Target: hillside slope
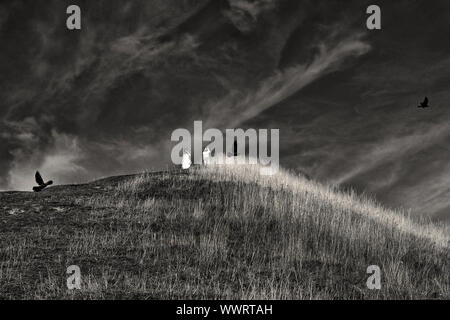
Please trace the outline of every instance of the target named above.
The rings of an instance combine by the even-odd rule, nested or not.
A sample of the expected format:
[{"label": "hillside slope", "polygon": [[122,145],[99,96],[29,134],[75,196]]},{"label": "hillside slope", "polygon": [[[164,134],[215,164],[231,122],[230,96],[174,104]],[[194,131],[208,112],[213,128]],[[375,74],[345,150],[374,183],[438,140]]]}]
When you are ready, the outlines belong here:
[{"label": "hillside slope", "polygon": [[[14,192],[0,193],[0,298],[101,299],[123,298],[156,299],[199,298],[258,299],[383,299],[450,298],[449,231],[425,222],[414,221],[402,214],[384,209],[368,200],[334,190],[285,172],[269,177],[260,176],[257,167],[195,168],[188,172],[172,171],[111,178],[83,185],[52,187],[39,194]],[[77,264],[82,270],[82,290],[69,291],[66,286],[66,267]],[[381,267],[382,290],[368,290],[366,269],[370,264]]]}]

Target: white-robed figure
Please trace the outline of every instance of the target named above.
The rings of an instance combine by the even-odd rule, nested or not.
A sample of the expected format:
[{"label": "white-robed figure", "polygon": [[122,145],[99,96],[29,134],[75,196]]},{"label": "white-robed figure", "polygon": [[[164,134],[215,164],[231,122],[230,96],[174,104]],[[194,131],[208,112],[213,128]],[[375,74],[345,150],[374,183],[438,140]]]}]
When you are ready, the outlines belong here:
[{"label": "white-robed figure", "polygon": [[203,152],[203,163],[204,165],[208,165],[211,164],[211,150],[207,147],[206,147]]},{"label": "white-robed figure", "polygon": [[192,163],[191,159],[191,155],[190,151],[183,150],[182,165],[182,169],[186,170],[190,168]]}]

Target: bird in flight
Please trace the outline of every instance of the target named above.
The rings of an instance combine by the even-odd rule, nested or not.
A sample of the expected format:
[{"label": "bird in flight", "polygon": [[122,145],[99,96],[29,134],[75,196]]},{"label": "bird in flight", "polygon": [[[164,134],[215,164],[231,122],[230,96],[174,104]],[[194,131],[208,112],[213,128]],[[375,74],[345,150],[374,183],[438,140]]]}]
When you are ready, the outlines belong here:
[{"label": "bird in flight", "polygon": [[428,97],[425,97],[424,101],[420,103],[421,104],[417,107],[420,108],[427,108],[432,107],[428,105],[429,99],[428,101]]},{"label": "bird in flight", "polygon": [[38,186],[33,187],[33,191],[35,192],[39,192],[46,188],[48,186],[53,184],[53,181],[44,182],[44,181],[39,171],[36,171],[35,176],[36,184],[37,182]]}]

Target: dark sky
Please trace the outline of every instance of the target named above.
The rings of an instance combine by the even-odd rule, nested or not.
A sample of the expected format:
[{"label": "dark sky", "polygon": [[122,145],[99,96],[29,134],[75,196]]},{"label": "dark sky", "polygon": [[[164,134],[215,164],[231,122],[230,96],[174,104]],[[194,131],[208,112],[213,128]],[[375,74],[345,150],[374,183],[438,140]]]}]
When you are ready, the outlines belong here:
[{"label": "dark sky", "polygon": [[[374,1],[224,0],[99,0],[95,1],[5,0],[0,5],[0,189],[30,189],[36,168],[57,183],[76,183],[104,176],[170,167],[171,131],[181,127],[192,130],[193,120],[203,120],[206,126],[221,128],[280,128],[280,165],[307,173],[315,179],[372,194],[385,206],[409,208],[413,213],[441,219],[450,219],[450,41],[450,4],[449,0],[421,1],[416,0],[376,1],[382,10],[382,31],[366,30],[366,8]],[[76,4],[82,8],[82,31],[69,31],[66,27],[66,6]],[[428,95],[432,109],[418,109],[417,104]]]}]

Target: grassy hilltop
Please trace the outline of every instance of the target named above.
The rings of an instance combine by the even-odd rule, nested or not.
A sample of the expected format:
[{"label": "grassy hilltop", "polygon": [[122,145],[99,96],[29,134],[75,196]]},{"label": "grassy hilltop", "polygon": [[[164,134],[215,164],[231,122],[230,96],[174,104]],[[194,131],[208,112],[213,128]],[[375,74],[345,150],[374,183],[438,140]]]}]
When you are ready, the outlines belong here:
[{"label": "grassy hilltop", "polygon": [[[450,236],[448,230],[425,221],[416,221],[399,212],[387,210],[367,199],[348,193],[343,193],[285,172],[272,176],[260,176],[257,167],[226,167],[195,168],[186,173],[175,171],[110,178],[84,185],[52,187],[39,194],[19,192],[0,193],[0,298],[63,299],[109,299],[116,298],[165,299],[216,299],[383,299],[450,298]],[[66,286],[66,268],[70,265],[79,265],[82,275],[82,290],[69,291]],[[368,265],[381,266],[382,290],[367,290]]]}]

